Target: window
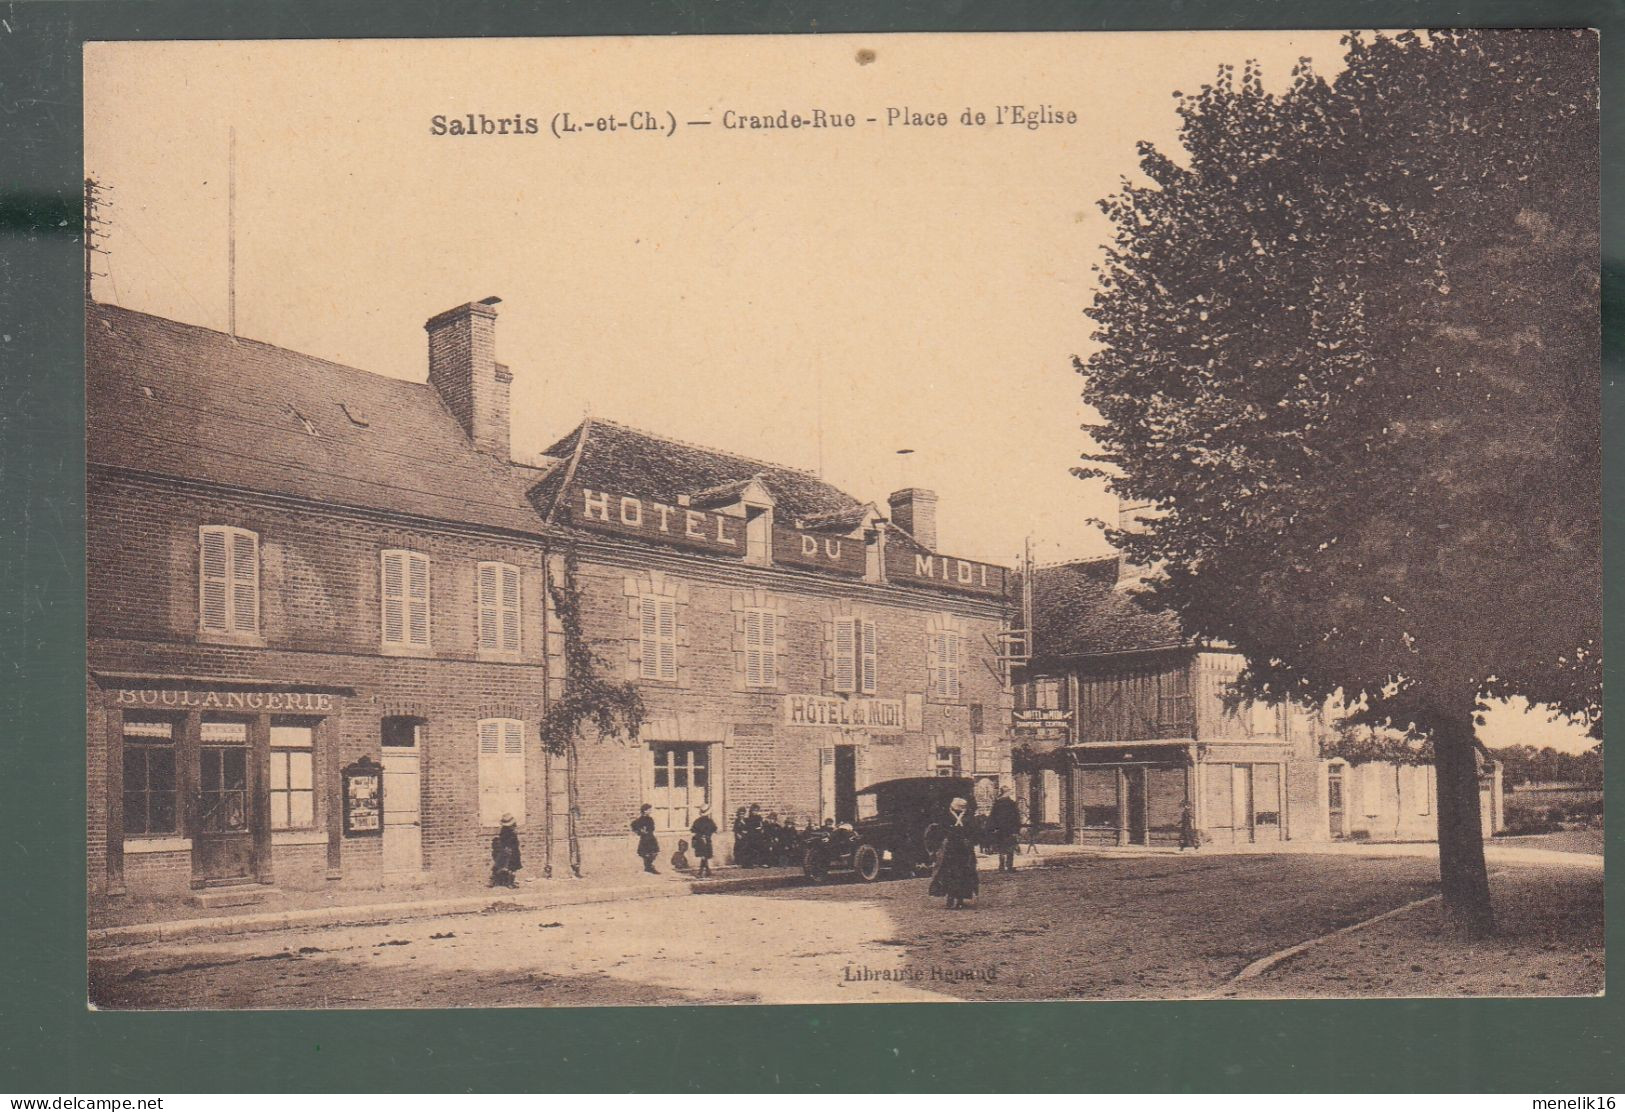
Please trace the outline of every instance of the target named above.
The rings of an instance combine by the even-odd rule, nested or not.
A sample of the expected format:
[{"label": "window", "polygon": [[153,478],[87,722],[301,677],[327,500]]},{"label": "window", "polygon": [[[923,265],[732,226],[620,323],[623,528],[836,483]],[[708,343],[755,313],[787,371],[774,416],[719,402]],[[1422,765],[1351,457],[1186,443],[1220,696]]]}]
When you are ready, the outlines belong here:
[{"label": "window", "polygon": [[203,526],[200,531],[199,611],[200,630],[206,633],[256,635],[259,631],[259,569],[258,536],[246,530],[228,526]]},{"label": "window", "polygon": [[178,833],[176,769],[174,733],[175,724],[172,720],[126,718],[123,727],[123,832],[127,835],[172,834]]},{"label": "window", "polygon": [[641,644],[640,667],[641,678],[649,680],[676,680],[676,599],[661,595],[643,595],[640,601],[640,614],[639,631]]},{"label": "window", "polygon": [[1248,705],[1245,719],[1248,736],[1273,736],[1279,733],[1278,716],[1278,707],[1265,702],[1255,701]]},{"label": "window", "polygon": [[505,563],[485,562],[478,565],[478,649],[487,652],[518,653],[521,648],[521,590],[519,569]]},{"label": "window", "polygon": [[745,516],[746,526],[746,563],[769,565],[772,561],[771,530],[771,519],[767,510],[746,506]]},{"label": "window", "polygon": [[1032,696],[1034,709],[1064,709],[1063,698],[1064,688],[1061,677],[1041,677],[1034,682]]},{"label": "window", "polygon": [[381,554],[382,643],[387,648],[427,649],[430,645],[429,559],[420,553],[389,549]]},{"label": "window", "polygon": [[746,682],[748,687],[771,688],[777,686],[777,613],[771,610],[751,609],[743,612]]},{"label": "window", "polygon": [[648,798],[657,827],[663,830],[686,831],[698,816],[700,806],[710,802],[709,748],[703,745],[685,744],[654,744],[652,748],[652,775]]},{"label": "window", "polygon": [[484,827],[498,827],[503,813],[511,813],[520,825],[525,822],[524,724],[517,719],[485,719],[478,722],[479,822]]},{"label": "window", "polygon": [[856,618],[836,618],[834,630],[834,687],[837,692],[873,694],[877,689],[877,636],[874,622]]},{"label": "window", "polygon": [[273,717],[270,728],[270,759],[269,792],[271,826],[273,830],[309,829],[315,825],[314,750],[314,728],[311,723]]},{"label": "window", "polygon": [[936,776],[943,777],[958,777],[961,773],[961,751],[959,747],[939,746],[935,750],[934,771]]},{"label": "window", "polygon": [[933,683],[935,693],[939,698],[957,699],[960,695],[962,650],[960,633],[953,631],[942,631],[933,636],[934,657]]}]

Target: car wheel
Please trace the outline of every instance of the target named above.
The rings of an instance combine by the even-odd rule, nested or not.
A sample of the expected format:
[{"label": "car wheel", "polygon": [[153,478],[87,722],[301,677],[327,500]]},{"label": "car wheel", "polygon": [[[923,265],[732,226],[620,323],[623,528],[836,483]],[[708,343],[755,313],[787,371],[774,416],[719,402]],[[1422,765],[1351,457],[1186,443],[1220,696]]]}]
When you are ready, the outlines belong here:
[{"label": "car wheel", "polygon": [[872,845],[862,844],[853,852],[853,868],[860,880],[867,882],[875,881],[880,875],[882,859],[880,851]]},{"label": "car wheel", "polygon": [[816,850],[808,849],[803,856],[803,871],[805,876],[812,881],[820,883],[827,879],[828,869],[827,862],[823,854]]}]

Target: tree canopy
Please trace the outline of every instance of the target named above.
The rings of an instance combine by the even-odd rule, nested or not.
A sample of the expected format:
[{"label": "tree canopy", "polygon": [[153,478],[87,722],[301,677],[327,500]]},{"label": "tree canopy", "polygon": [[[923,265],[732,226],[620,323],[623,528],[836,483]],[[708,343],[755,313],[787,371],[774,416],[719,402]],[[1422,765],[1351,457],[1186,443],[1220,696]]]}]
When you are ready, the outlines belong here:
[{"label": "tree canopy", "polygon": [[1420,726],[1418,704],[1518,695],[1597,722],[1600,711],[1600,397],[1597,44],[1590,32],[1463,32],[1346,38],[1347,68],[1330,83],[1301,63],[1284,95],[1267,94],[1252,63],[1181,99],[1183,161],[1142,144],[1144,182],[1102,202],[1117,229],[1092,310],[1099,350],[1080,364],[1087,400],[1103,417],[1086,475],[1108,474],[1121,497],[1154,504],[1158,517],[1146,531],[1112,538],[1162,575],[1152,590],[1198,634],[1227,639],[1248,655],[1250,690],[1317,701],[1338,693],[1366,707],[1368,721]]}]

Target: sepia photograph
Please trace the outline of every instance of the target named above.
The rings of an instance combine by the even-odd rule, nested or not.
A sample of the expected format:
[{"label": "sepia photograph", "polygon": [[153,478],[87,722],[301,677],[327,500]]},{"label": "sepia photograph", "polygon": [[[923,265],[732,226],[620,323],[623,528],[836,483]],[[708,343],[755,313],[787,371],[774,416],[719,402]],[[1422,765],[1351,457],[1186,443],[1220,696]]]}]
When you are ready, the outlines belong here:
[{"label": "sepia photograph", "polygon": [[1604,990],[1599,36],[1579,28],[87,42],[84,47],[87,1002],[95,1010],[276,1010],[1181,1000],[1600,996]]}]

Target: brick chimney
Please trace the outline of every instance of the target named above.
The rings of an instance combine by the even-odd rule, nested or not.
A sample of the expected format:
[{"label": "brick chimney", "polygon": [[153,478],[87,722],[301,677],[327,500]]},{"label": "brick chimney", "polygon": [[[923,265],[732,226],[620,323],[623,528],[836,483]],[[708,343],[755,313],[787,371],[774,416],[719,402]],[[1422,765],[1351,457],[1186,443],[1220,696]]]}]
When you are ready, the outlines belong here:
[{"label": "brick chimney", "polygon": [[894,492],[888,499],[892,522],[907,532],[928,550],[935,551],[937,547],[936,495],[933,491],[917,488],[911,488]]},{"label": "brick chimney", "polygon": [[496,308],[501,298],[490,297],[437,314],[425,323],[429,353],[429,381],[476,448],[506,462],[510,457],[510,371],[494,359]]}]

